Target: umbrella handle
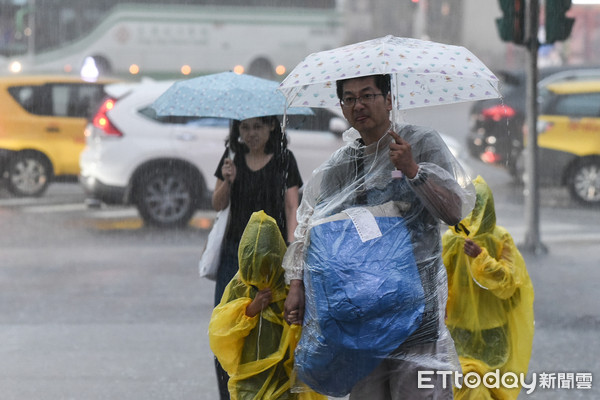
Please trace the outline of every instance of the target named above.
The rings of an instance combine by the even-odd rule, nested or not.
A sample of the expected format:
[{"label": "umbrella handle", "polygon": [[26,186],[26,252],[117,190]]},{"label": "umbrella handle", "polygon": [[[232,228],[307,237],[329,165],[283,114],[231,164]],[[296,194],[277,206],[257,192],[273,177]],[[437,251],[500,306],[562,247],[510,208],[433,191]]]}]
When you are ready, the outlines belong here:
[{"label": "umbrella handle", "polygon": [[[400,179],[404,177],[403,172],[395,168],[391,173],[391,178],[394,179]],[[390,123],[390,125],[386,133],[387,134],[392,130],[393,126],[393,122],[395,118],[395,108],[392,108],[391,118]]]},{"label": "umbrella handle", "polygon": [[391,170],[391,175],[392,179],[398,179],[403,178],[404,175],[403,175],[402,171],[395,169],[392,172]]},{"label": "umbrella handle", "polygon": [[287,124],[287,107],[288,109],[287,97],[286,100],[283,113],[283,119],[281,125],[282,134],[284,135],[286,134]]}]

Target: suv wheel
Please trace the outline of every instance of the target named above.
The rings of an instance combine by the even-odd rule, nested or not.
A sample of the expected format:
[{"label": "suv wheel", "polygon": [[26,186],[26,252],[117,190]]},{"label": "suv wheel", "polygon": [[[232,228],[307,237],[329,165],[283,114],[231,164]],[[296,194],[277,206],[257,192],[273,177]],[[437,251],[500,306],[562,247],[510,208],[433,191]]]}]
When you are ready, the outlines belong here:
[{"label": "suv wheel", "polygon": [[575,165],[572,171],[568,184],[569,190],[574,199],[586,205],[600,205],[600,160],[584,160]]},{"label": "suv wheel", "polygon": [[8,188],[14,195],[19,196],[34,197],[41,196],[47,188],[50,181],[51,173],[51,168],[50,164],[45,157],[39,154],[26,152],[20,153],[11,159],[8,169]]},{"label": "suv wheel", "polygon": [[185,172],[179,169],[171,170],[166,170],[162,169],[149,174],[145,174],[137,188],[137,207],[140,214],[144,221],[149,225],[163,227],[173,227],[184,226],[189,222],[195,211],[194,202],[194,191],[189,179]]}]

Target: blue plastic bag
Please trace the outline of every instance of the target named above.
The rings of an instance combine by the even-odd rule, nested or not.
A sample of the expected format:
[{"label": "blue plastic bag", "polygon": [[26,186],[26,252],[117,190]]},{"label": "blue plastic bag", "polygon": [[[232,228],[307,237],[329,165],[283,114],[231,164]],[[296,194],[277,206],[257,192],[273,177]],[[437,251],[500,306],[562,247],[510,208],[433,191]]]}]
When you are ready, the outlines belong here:
[{"label": "blue plastic bag", "polygon": [[317,392],[338,397],[345,396],[358,381],[368,375],[380,362],[400,345],[420,324],[424,306],[424,293],[412,250],[410,233],[401,217],[375,217],[382,235],[377,238],[362,242],[352,221],[348,219],[327,222],[316,226],[311,229],[304,273],[306,304],[303,332],[295,356],[295,367],[301,380]]}]

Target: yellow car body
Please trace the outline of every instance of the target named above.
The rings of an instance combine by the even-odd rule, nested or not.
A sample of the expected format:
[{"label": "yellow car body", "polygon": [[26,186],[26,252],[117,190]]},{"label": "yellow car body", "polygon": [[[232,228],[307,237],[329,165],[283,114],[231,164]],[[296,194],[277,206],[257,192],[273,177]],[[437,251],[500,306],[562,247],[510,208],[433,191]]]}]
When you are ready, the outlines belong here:
[{"label": "yellow car body", "polygon": [[104,97],[103,85],[113,80],[88,82],[76,76],[46,75],[37,76],[0,76],[0,160],[1,175],[7,182],[8,187],[15,195],[30,196],[42,195],[49,182],[56,177],[77,176],[79,172],[79,156],[85,145],[84,131],[86,123]]}]

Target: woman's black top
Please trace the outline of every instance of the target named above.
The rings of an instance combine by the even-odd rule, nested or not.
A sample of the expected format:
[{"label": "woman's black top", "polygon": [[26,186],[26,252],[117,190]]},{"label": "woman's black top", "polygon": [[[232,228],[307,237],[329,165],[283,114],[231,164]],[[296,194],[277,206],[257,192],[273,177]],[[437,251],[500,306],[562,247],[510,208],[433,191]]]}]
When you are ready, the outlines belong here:
[{"label": "woman's black top", "polygon": [[[285,155],[274,155],[264,167],[256,171],[249,169],[246,163],[244,154],[235,154],[234,161],[237,171],[235,180],[231,188],[230,197],[231,211],[225,239],[238,243],[249,219],[253,212],[262,210],[275,219],[282,233],[283,238],[287,241],[287,227],[285,215],[285,189],[296,186],[301,187],[303,183],[298,168],[294,155],[287,149]],[[217,178],[224,180],[221,169],[225,159],[228,155],[227,149],[223,155],[214,174]]]}]

